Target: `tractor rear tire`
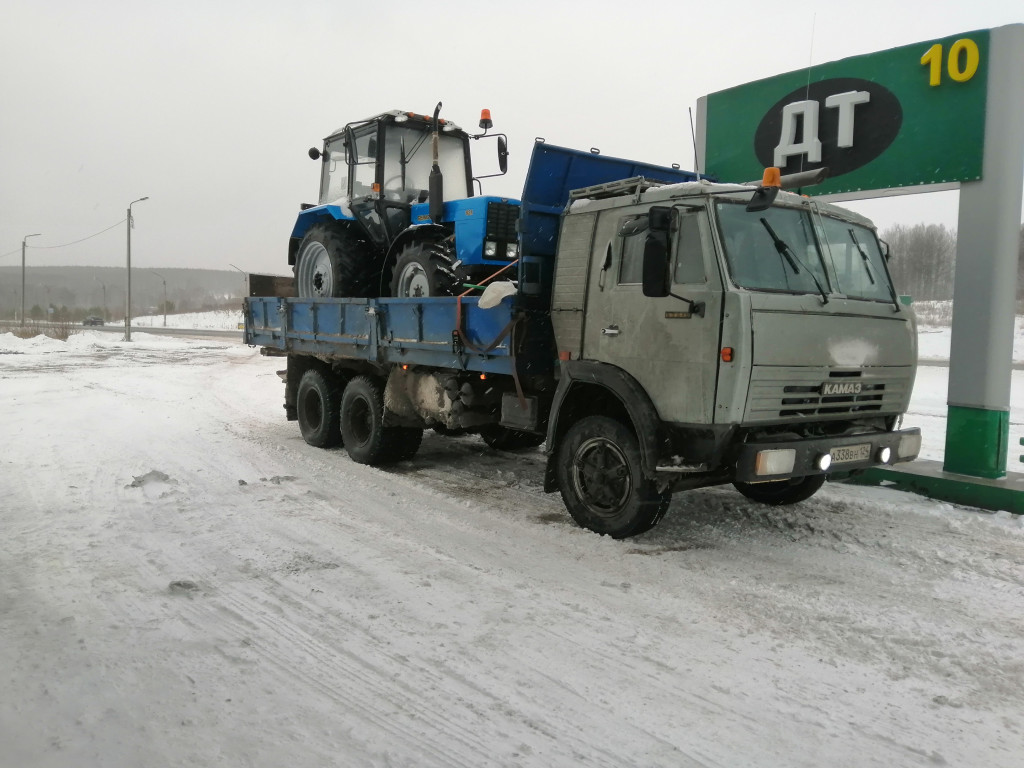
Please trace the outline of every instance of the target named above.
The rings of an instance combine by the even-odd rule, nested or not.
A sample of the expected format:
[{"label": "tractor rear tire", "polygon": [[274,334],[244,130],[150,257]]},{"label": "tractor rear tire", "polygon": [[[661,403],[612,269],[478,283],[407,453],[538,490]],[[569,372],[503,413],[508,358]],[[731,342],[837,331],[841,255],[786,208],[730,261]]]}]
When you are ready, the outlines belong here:
[{"label": "tractor rear tire", "polygon": [[373,252],[368,242],[348,227],[340,226],[314,225],[307,233],[301,242],[297,252],[294,272],[297,295],[302,298],[365,297],[370,296],[373,286]]},{"label": "tractor rear tire", "polygon": [[436,296],[452,296],[463,292],[462,284],[466,280],[466,276],[455,256],[454,243],[450,238],[437,241],[415,241],[408,244],[400,251],[391,276],[390,287],[392,296],[403,298],[418,298]]}]

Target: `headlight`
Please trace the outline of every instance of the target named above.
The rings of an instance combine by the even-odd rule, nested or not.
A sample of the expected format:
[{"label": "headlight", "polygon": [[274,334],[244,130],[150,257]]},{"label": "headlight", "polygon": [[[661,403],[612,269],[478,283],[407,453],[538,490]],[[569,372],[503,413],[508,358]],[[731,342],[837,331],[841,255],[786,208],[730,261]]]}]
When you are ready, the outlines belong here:
[{"label": "headlight", "polygon": [[791,473],[795,465],[796,451],[792,449],[761,450],[756,454],[755,467],[755,474],[761,476],[770,475],[787,474]]},{"label": "headlight", "polygon": [[513,243],[509,243],[506,247],[506,258],[513,259],[517,257],[518,253],[518,248],[517,244]]},{"label": "headlight", "polygon": [[495,257],[497,252],[497,243],[493,241],[485,241],[484,246],[484,256],[491,258]]}]

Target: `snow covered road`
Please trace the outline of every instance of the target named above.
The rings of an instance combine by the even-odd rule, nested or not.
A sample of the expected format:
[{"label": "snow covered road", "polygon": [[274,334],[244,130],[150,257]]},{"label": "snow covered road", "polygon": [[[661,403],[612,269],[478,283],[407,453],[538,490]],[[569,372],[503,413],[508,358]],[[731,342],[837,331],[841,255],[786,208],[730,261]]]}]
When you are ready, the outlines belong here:
[{"label": "snow covered road", "polygon": [[140,333],[130,345],[95,332],[60,343],[0,336],[0,682],[0,765],[6,766],[801,766],[1018,766],[1024,763],[1024,660],[1024,525],[1007,514],[991,515],[878,489],[828,485],[811,501],[786,510],[760,507],[726,487],[678,494],[659,528],[620,543],[576,528],[556,496],[541,492],[542,452],[498,454],[474,437],[445,439],[429,433],[415,459],[385,471],[352,463],[344,452],[310,449],[283,416],[279,361],[232,343],[172,340]]}]

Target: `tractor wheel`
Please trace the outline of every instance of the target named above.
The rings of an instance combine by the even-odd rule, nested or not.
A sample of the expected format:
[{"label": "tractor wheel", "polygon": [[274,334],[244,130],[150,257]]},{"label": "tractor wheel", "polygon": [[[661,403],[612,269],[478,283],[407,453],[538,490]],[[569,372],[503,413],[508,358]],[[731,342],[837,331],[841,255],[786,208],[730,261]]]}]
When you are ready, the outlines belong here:
[{"label": "tractor wheel", "polygon": [[791,505],[806,500],[815,494],[822,486],[826,480],[826,475],[813,475],[803,477],[760,483],[751,483],[735,482],[734,487],[747,498],[760,503],[775,506]]},{"label": "tractor wheel", "polygon": [[466,276],[455,256],[454,245],[450,237],[439,241],[418,241],[408,244],[400,251],[392,273],[390,284],[392,297],[413,298],[456,295],[463,292],[462,283],[466,280]]},{"label": "tractor wheel", "polygon": [[511,429],[497,425],[487,425],[480,429],[481,436],[485,443],[492,449],[506,451],[515,451],[539,446],[545,441],[546,435]]},{"label": "tractor wheel", "polygon": [[323,448],[335,447],[341,443],[341,435],[339,423],[339,412],[341,396],[341,388],[333,378],[317,369],[309,369],[303,374],[298,387],[296,401],[297,414],[300,430],[304,440],[310,445]]},{"label": "tractor wheel", "polygon": [[372,283],[373,252],[369,244],[348,228],[317,225],[309,230],[301,242],[297,252],[294,270],[297,295],[303,298],[369,297]]},{"label": "tractor wheel", "polygon": [[571,516],[580,526],[617,539],[625,538],[643,533],[658,523],[669,506],[670,494],[657,491],[653,482],[643,476],[639,444],[631,429],[620,422],[604,416],[588,416],[571,426],[560,444],[556,469],[558,484],[563,500]]}]

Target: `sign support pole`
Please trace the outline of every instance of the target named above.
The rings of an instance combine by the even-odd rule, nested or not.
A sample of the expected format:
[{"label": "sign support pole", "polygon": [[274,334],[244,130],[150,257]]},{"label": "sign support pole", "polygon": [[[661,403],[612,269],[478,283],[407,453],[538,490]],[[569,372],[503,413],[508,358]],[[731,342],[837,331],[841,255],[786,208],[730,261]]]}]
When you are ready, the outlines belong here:
[{"label": "sign support pole", "polygon": [[982,181],[961,183],[953,304],[954,308],[950,357],[947,427],[943,471],[983,478],[998,478],[1006,476],[1020,216],[1024,178],[1024,77],[1024,24],[992,29],[991,36]]}]

